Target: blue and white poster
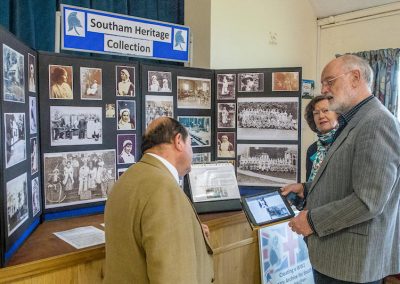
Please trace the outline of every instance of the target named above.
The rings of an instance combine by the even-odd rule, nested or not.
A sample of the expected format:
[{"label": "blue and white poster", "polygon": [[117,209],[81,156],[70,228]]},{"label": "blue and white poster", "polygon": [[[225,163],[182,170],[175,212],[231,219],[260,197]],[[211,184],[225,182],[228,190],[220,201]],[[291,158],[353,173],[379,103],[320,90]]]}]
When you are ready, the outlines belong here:
[{"label": "blue and white poster", "polygon": [[185,62],[189,61],[189,47],[190,29],[185,26],[156,21],[147,19],[112,13],[68,5],[61,5],[61,48],[67,50],[101,53],[116,55],[140,57],[173,61],[180,61]]},{"label": "blue and white poster", "polygon": [[259,229],[259,239],[260,259],[262,284],[284,284],[293,283],[313,284],[314,282],[311,264],[310,264],[307,247],[303,239],[303,237],[291,231],[288,225],[288,222],[277,224]]}]

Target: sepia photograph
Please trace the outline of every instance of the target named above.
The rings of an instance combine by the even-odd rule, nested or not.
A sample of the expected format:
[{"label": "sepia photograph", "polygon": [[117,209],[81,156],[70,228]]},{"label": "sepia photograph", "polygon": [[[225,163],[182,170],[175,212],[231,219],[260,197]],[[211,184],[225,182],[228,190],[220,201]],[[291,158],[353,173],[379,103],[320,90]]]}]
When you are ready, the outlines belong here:
[{"label": "sepia photograph", "polygon": [[192,164],[196,164],[203,163],[211,162],[211,153],[209,152],[204,152],[202,153],[193,153],[192,162]]},{"label": "sepia photograph", "polygon": [[73,100],[73,70],[72,66],[49,65],[49,95],[50,99],[64,99]]},{"label": "sepia photograph", "polygon": [[172,92],[172,77],[171,72],[150,71],[148,71],[148,92]]},{"label": "sepia photograph", "polygon": [[37,80],[36,71],[36,63],[35,56],[29,53],[28,54],[28,88],[29,92],[37,93],[36,92],[36,85]]},{"label": "sepia photograph", "polygon": [[28,204],[27,173],[25,173],[7,182],[6,187],[7,209],[7,220],[8,236],[12,235],[29,217]]},{"label": "sepia photograph", "polygon": [[117,121],[117,129],[120,130],[135,130],[136,128],[136,102],[132,100],[117,100],[117,112],[118,116]]},{"label": "sepia photograph", "polygon": [[200,109],[211,109],[211,80],[202,78],[183,77],[177,76],[177,108]]},{"label": "sepia photograph", "polygon": [[239,73],[238,76],[238,91],[241,92],[263,92],[264,90],[264,74],[262,73]]},{"label": "sepia photograph", "polygon": [[25,81],[24,56],[20,53],[4,44],[3,45],[3,81],[4,101],[23,103],[25,102]]},{"label": "sepia photograph", "polygon": [[272,75],[272,91],[299,91],[299,73],[297,72],[273,72]]},{"label": "sepia photograph", "polygon": [[105,150],[95,150],[75,152],[45,153],[43,158],[44,164],[44,181],[45,203],[45,208],[51,208],[74,205],[93,202],[104,201],[110,192],[115,181],[116,169],[115,164],[116,156],[114,148]]},{"label": "sepia photograph", "polygon": [[115,104],[106,104],[105,107],[105,117],[108,118],[115,118]]},{"label": "sepia photograph", "polygon": [[237,107],[237,140],[298,140],[298,110],[299,102],[297,97],[281,98],[283,97],[271,97],[267,98],[238,98]]},{"label": "sepia photograph", "polygon": [[235,99],[236,81],[236,74],[218,74],[217,77],[217,99],[220,100],[231,100]]},{"label": "sepia photograph", "polygon": [[50,106],[50,112],[51,146],[73,145],[102,144],[103,137],[102,134],[102,107],[81,107],[59,106]]},{"label": "sepia photograph", "polygon": [[30,130],[30,134],[36,134],[37,132],[38,121],[37,120],[37,101],[36,97],[31,97],[30,95],[29,100],[29,114]]},{"label": "sepia photograph", "polygon": [[235,137],[235,133],[233,132],[218,132],[217,135],[217,157],[220,158],[234,158],[235,156],[235,142],[236,144]]},{"label": "sepia photograph", "polygon": [[181,124],[187,128],[191,137],[191,147],[202,147],[211,146],[211,117],[195,116],[178,116],[178,120]]},{"label": "sepia photograph", "polygon": [[118,134],[117,137],[117,147],[118,159],[117,163],[120,164],[132,164],[136,162],[135,160],[136,140],[136,135],[134,134]]},{"label": "sepia photograph", "polygon": [[292,145],[256,144],[237,144],[237,177],[239,185],[250,186],[273,186],[275,187],[297,182],[298,146],[296,145]]},{"label": "sepia photograph", "polygon": [[236,104],[234,103],[218,103],[218,128],[235,128],[236,124]]},{"label": "sepia photograph", "polygon": [[39,157],[38,152],[39,152],[38,148],[37,137],[34,137],[30,139],[30,144],[31,162],[31,175],[35,174],[38,170],[38,161]]},{"label": "sepia photograph", "polygon": [[31,182],[32,201],[32,217],[35,217],[37,213],[39,213],[41,209],[40,189],[39,184],[39,177],[35,177]]},{"label": "sepia photograph", "polygon": [[135,67],[123,66],[116,66],[116,95],[118,96],[122,96],[135,97]]},{"label": "sepia photograph", "polygon": [[174,117],[173,109],[174,111],[173,104],[173,96],[163,96],[147,95],[146,97],[145,95],[146,104],[145,102],[146,108],[146,127],[148,126],[150,122],[157,118],[162,117],[169,117],[173,118]]},{"label": "sepia photograph", "polygon": [[6,168],[8,168],[25,160],[26,160],[26,142],[25,113],[4,113],[5,142],[6,148],[5,146]]},{"label": "sepia photograph", "polygon": [[80,77],[81,95],[81,99],[84,100],[102,100],[102,69],[96,68],[81,67],[80,70]]}]

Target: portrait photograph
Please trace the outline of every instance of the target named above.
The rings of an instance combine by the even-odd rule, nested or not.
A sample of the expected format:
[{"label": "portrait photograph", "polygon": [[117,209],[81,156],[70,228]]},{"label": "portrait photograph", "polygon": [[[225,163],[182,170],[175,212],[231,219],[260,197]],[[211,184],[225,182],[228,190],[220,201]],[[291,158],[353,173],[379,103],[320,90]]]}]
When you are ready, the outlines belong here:
[{"label": "portrait photograph", "polygon": [[37,137],[32,137],[34,138],[30,138],[30,144],[31,162],[31,175],[34,175],[38,170],[38,165],[39,157],[38,152],[39,152],[37,140]]},{"label": "portrait photograph", "polygon": [[117,148],[118,158],[117,163],[120,164],[132,164],[136,162],[135,160],[136,140],[136,135],[134,134],[118,134],[117,137]]},{"label": "portrait photograph", "polygon": [[157,118],[162,117],[169,117],[174,118],[173,96],[165,96],[147,95],[146,97],[145,95],[146,105],[146,127],[148,126],[150,122]]},{"label": "portrait photograph", "polygon": [[239,73],[238,76],[238,91],[241,92],[263,92],[264,90],[264,74],[262,73]]},{"label": "portrait photograph", "polygon": [[50,106],[50,114],[51,146],[76,145],[98,144],[102,144],[103,139],[102,132],[102,107],[81,107],[59,106]]},{"label": "portrait photograph", "polygon": [[36,61],[35,56],[29,53],[28,54],[28,88],[29,92],[36,93],[36,85],[37,80],[36,69]]},{"label": "portrait photograph", "polygon": [[272,75],[272,91],[299,91],[299,73],[297,72],[273,72]]},{"label": "portrait photograph", "polygon": [[106,104],[105,107],[105,117],[108,118],[115,118],[115,104]]},{"label": "portrait photograph", "polygon": [[135,130],[136,128],[136,102],[132,100],[117,100],[117,112],[118,116],[117,121],[117,130]]},{"label": "portrait photograph", "polygon": [[32,197],[32,217],[34,217],[40,212],[41,208],[40,190],[39,183],[39,177],[35,177],[37,178],[32,179],[31,183]]},{"label": "portrait photograph", "polygon": [[135,67],[123,66],[116,66],[116,95],[119,96],[125,96],[134,97],[135,95]]},{"label": "portrait photograph", "polygon": [[236,81],[236,74],[218,74],[217,77],[217,99],[220,100],[231,100],[235,99]]},{"label": "portrait photograph", "polygon": [[31,97],[30,95],[29,100],[29,114],[30,130],[30,134],[36,134],[37,132],[37,123],[38,125],[37,116],[37,101],[36,97]]},{"label": "portrait photograph", "polygon": [[80,77],[81,95],[81,99],[84,100],[101,100],[102,98],[102,69],[96,68],[80,67]]},{"label": "portrait photograph", "polygon": [[192,164],[206,163],[211,162],[211,153],[209,152],[205,152],[201,153],[193,153],[192,162]]},{"label": "portrait photograph", "polygon": [[49,65],[49,95],[50,99],[60,99],[73,100],[73,67],[71,66],[53,65]]},{"label": "portrait photograph", "polygon": [[25,81],[24,56],[20,53],[4,44],[3,45],[3,89],[4,101],[16,102],[21,103],[25,103]]},{"label": "portrait photograph", "polygon": [[211,117],[195,116],[178,116],[178,120],[181,124],[187,128],[191,137],[191,147],[202,147],[211,146]]},{"label": "portrait photograph", "polygon": [[115,149],[108,149],[106,150],[96,150],[72,152],[45,153],[43,158],[44,164],[44,179],[45,208],[53,208],[81,204],[104,201],[110,192],[115,181],[116,169],[115,163],[116,159]]},{"label": "portrait photograph", "polygon": [[217,135],[217,158],[235,158],[235,147],[236,141],[235,136],[235,132],[218,132]]},{"label": "portrait photograph", "polygon": [[256,144],[237,144],[237,177],[239,185],[250,186],[263,186],[280,187],[288,184],[297,182],[298,147],[297,145],[292,145]]},{"label": "portrait photograph", "polygon": [[171,72],[150,71],[148,71],[148,92],[172,92],[172,76]]},{"label": "portrait photograph", "polygon": [[236,103],[218,103],[218,128],[235,128],[236,124]]},{"label": "portrait photograph", "polygon": [[5,145],[6,169],[14,165],[26,160],[26,142],[25,113],[4,113]]},{"label": "portrait photograph", "polygon": [[211,80],[202,78],[183,77],[177,76],[177,108],[200,109],[211,109]]},{"label": "portrait photograph", "polygon": [[27,173],[23,173],[23,174],[7,182],[6,187],[7,209],[7,222],[8,236],[10,236],[27,220],[29,216],[28,207],[28,194],[27,177]]},{"label": "portrait photograph", "polygon": [[237,107],[237,140],[298,140],[298,110],[299,102],[297,97],[281,98],[283,97],[270,97],[266,98],[238,98]]}]

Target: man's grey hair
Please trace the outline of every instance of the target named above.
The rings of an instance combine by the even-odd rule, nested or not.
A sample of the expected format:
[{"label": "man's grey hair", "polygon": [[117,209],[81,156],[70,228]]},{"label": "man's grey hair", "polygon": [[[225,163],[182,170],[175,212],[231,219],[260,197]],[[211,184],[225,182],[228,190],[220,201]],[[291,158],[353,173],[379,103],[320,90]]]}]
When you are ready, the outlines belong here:
[{"label": "man's grey hair", "polygon": [[374,74],[372,69],[368,62],[364,59],[358,56],[349,54],[345,54],[345,55],[338,57],[342,60],[345,73],[355,69],[359,69],[362,77],[366,83],[368,87],[370,92],[372,91],[373,81]]}]

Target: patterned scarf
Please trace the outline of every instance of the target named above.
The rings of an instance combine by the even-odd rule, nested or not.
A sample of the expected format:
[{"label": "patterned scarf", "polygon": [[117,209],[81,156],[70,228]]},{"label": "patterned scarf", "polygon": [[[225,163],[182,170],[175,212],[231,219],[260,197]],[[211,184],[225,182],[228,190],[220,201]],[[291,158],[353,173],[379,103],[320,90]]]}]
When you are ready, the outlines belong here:
[{"label": "patterned scarf", "polygon": [[318,134],[317,148],[317,152],[309,158],[313,163],[310,175],[308,181],[309,182],[313,181],[330,147],[334,140],[334,135],[339,127],[337,127],[324,134]]}]

